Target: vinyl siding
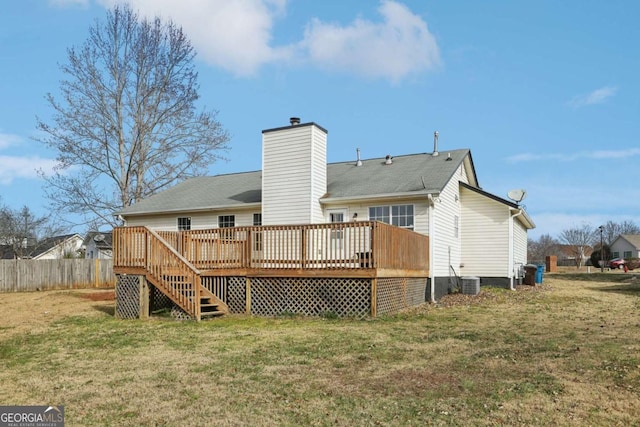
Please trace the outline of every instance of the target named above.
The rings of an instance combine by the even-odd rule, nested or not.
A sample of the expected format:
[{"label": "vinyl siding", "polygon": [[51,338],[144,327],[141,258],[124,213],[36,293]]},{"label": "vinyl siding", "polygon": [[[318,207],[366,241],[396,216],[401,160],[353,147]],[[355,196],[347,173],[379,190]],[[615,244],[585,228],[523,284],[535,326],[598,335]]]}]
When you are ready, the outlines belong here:
[{"label": "vinyl siding", "polygon": [[619,252],[619,257],[623,258],[625,252],[631,252],[633,258],[640,257],[640,251],[631,244],[630,242],[623,238],[619,237],[612,243],[611,248],[611,252]]},{"label": "vinyl siding", "polygon": [[521,222],[514,218],[514,224],[513,228],[514,232],[514,264],[527,264],[527,251],[528,237],[527,230]]},{"label": "vinyl siding", "polygon": [[462,213],[464,218],[462,248],[463,275],[468,276],[491,277],[509,277],[509,223],[510,219],[508,206],[463,188],[461,192],[462,202]]},{"label": "vinyl siding", "polygon": [[325,212],[323,222],[329,222],[327,210],[340,209],[347,209],[347,221],[353,221],[353,215],[357,214],[356,220],[362,221],[369,220],[369,208],[375,206],[414,205],[414,231],[427,235],[429,234],[428,225],[428,203],[425,197],[419,198],[409,198],[400,200],[396,199],[381,199],[377,201],[364,203],[358,203],[326,205],[324,211]]},{"label": "vinyl siding", "polygon": [[83,238],[79,236],[75,236],[51,248],[47,251],[43,253],[33,257],[33,259],[41,260],[58,259],[63,259],[67,253],[76,256],[81,247],[83,243]]},{"label": "vinyl siding", "polygon": [[227,215],[235,215],[235,226],[249,226],[253,225],[253,213],[261,213],[258,208],[250,211],[244,210],[234,210],[210,212],[185,213],[175,214],[152,215],[131,217],[127,219],[127,226],[147,226],[153,230],[173,231],[177,231],[177,219],[180,217],[191,217],[191,229],[206,229],[218,227],[218,216]]},{"label": "vinyl siding", "polygon": [[[177,230],[177,218],[182,217],[191,217],[191,229],[198,229],[217,228],[219,215],[235,215],[235,226],[253,226],[253,213],[260,213],[260,209],[256,208],[250,211],[244,210],[234,210],[199,213],[190,213],[151,215],[130,217],[127,221],[127,226],[147,226],[153,229],[170,231]],[[369,207],[373,206],[410,204],[414,206],[414,231],[428,235],[428,202],[414,199],[398,201],[381,200],[377,202],[326,206],[322,214],[322,220],[315,223],[322,223],[329,222],[328,211],[336,209],[347,209],[346,221],[353,221],[353,215],[357,213],[357,220],[363,221],[368,219]],[[286,225],[286,223],[280,223],[279,225]]]},{"label": "vinyl siding", "polygon": [[263,224],[302,224],[322,221],[323,214],[318,200],[326,193],[326,132],[312,125],[283,129],[263,134],[262,203]]},{"label": "vinyl siding", "polygon": [[[462,274],[460,267],[461,259],[461,244],[466,218],[461,214],[460,193],[459,181],[467,178],[461,166],[456,172],[440,194],[436,199],[434,210],[434,225],[435,229],[430,244],[434,245],[433,259],[433,275],[437,277],[450,276],[450,271],[449,266],[452,266],[458,275]],[[458,237],[455,236],[454,224],[456,215],[458,218]]]}]

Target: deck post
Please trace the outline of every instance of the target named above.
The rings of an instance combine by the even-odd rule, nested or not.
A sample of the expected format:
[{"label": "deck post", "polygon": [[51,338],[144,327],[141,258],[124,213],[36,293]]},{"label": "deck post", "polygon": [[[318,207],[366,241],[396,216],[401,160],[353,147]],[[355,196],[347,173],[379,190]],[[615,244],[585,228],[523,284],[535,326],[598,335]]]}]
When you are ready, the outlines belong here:
[{"label": "deck post", "polygon": [[149,286],[145,275],[138,275],[139,293],[139,319],[149,319],[149,313],[150,293]]},{"label": "deck post", "polygon": [[300,268],[304,269],[305,267],[306,269],[307,251],[306,235],[305,228],[301,227],[301,262]]},{"label": "deck post", "polygon": [[248,277],[246,277],[246,296],[245,307],[246,313],[247,315],[251,315],[251,279]]},{"label": "deck post", "polygon": [[374,277],[371,281],[371,316],[375,318],[377,315],[377,278]]}]

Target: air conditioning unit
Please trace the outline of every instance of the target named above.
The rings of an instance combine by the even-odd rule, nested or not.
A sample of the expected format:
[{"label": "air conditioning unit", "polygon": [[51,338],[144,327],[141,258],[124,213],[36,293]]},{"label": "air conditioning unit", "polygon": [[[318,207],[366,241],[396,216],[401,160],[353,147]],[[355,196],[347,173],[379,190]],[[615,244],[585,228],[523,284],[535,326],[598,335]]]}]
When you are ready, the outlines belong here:
[{"label": "air conditioning unit", "polygon": [[462,277],[462,293],[468,295],[478,295],[480,291],[480,278],[476,277],[472,277],[466,276],[468,277]]}]

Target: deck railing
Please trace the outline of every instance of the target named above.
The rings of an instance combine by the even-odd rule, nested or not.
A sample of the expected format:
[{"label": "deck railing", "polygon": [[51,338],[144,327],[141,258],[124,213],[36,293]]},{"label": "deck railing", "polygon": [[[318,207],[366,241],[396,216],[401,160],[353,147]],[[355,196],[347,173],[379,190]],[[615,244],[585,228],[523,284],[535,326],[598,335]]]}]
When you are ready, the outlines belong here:
[{"label": "deck railing", "polygon": [[162,237],[154,231],[144,227],[119,227],[114,230],[113,238],[114,254],[114,268],[123,267],[140,269],[153,278],[154,284],[162,289],[165,294],[188,313],[200,320],[200,294],[201,278],[198,271]]},{"label": "deck railing", "polygon": [[[376,221],[357,222],[276,226],[255,226],[183,231],[179,232],[161,231],[156,233],[194,267],[201,270],[242,268],[253,269],[344,269],[367,268],[409,270],[428,270],[429,236]],[[149,262],[141,244],[128,234],[140,234],[140,227],[121,227],[117,229],[118,239],[114,239],[115,258],[114,267],[135,267]]]}]

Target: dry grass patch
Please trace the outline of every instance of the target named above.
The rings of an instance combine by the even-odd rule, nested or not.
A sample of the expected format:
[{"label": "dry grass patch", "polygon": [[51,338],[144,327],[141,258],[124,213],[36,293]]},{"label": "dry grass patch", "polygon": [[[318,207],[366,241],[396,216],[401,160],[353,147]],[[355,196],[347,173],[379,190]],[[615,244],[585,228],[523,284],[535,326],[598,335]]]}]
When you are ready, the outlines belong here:
[{"label": "dry grass patch", "polygon": [[0,404],[63,404],[70,425],[348,425],[633,425],[640,416],[640,364],[637,339],[640,328],[638,317],[640,283],[567,279],[563,277],[545,278],[544,286],[519,288],[516,292],[483,288],[479,297],[447,296],[437,305],[426,305],[397,315],[371,320],[335,320],[288,317],[273,319],[233,316],[198,323],[156,319],[148,321],[121,321],[113,318],[113,301],[94,301],[79,291],[26,294],[0,294],[0,305],[11,308],[0,322]]}]

